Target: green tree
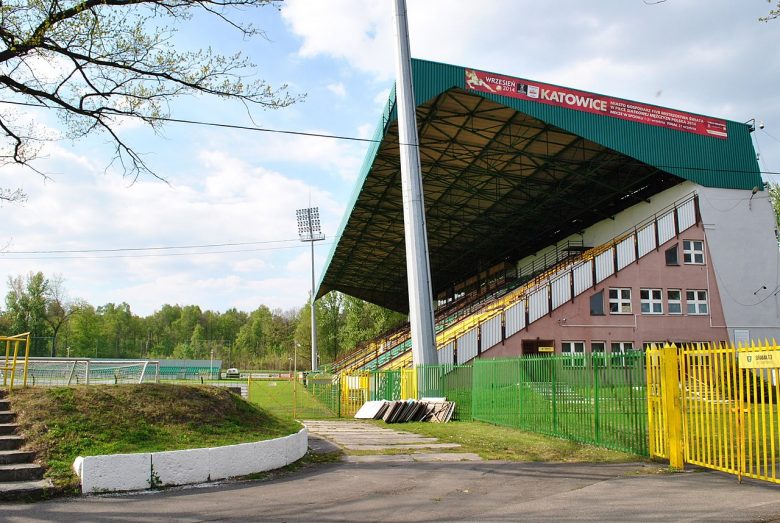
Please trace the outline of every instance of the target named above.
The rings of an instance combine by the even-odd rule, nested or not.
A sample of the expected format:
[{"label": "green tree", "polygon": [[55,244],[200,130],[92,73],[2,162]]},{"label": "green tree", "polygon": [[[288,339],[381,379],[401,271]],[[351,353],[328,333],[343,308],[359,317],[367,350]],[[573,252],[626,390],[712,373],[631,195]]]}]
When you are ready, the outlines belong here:
[{"label": "green tree", "polygon": [[323,363],[332,362],[343,350],[343,341],[345,320],[344,307],[343,308],[344,297],[341,293],[333,291],[329,293],[317,301],[318,331],[318,343],[320,354],[320,358]]},{"label": "green tree", "polygon": [[47,353],[47,339],[50,332],[47,320],[47,302],[48,282],[42,272],[30,272],[26,277],[19,275],[8,279],[9,292],[6,296],[7,313],[10,319],[11,327],[14,333],[30,332],[31,340],[31,355],[44,357]]},{"label": "green tree", "polygon": [[[311,309],[310,302],[307,302],[305,306],[301,308],[298,314],[295,329],[293,336],[293,342],[297,347],[297,353],[296,360],[298,369],[305,370],[311,368]],[[322,339],[322,326],[318,323],[317,328],[318,342]],[[318,351],[320,354],[320,361],[322,361],[322,346],[318,344]],[[319,307],[317,307],[317,312],[318,322],[321,317]],[[320,302],[315,302],[318,306]]]},{"label": "green tree", "polygon": [[47,281],[46,296],[46,321],[50,328],[51,334],[51,357],[57,356],[57,338],[61,329],[66,323],[74,312],[74,304],[67,299],[64,285],[64,281],[61,275],[56,275]]},{"label": "green tree", "polygon": [[768,188],[768,192],[769,198],[774,210],[776,218],[776,223],[778,228],[780,228],[780,184],[770,182]]},{"label": "green tree", "polygon": [[101,330],[101,317],[97,315],[96,308],[84,301],[77,301],[73,306],[72,314],[67,326],[67,332],[68,344],[71,350],[70,353],[71,357],[96,357],[97,344]]},{"label": "green tree", "polygon": [[345,295],[343,299],[344,307],[344,344],[345,350],[349,351],[389,330],[400,326],[407,321],[407,316],[353,297]]},{"label": "green tree", "polygon": [[139,351],[135,342],[138,338],[137,333],[133,333],[133,317],[128,304],[124,302],[120,304],[109,303],[97,308],[97,315],[101,317],[100,345],[99,356],[116,358],[135,357]]},{"label": "green tree", "polygon": [[236,337],[235,348],[233,357],[237,365],[244,367],[248,366],[251,361],[254,361],[265,355],[270,350],[272,313],[268,307],[262,305],[250,314],[248,320],[240,329]]},{"label": "green tree", "polygon": [[[288,106],[300,98],[288,94],[285,86],[275,88],[256,76],[256,67],[240,53],[221,55],[211,49],[179,50],[180,40],[176,39],[177,30],[185,22],[201,14],[221,20],[247,38],[263,35],[262,31],[245,23],[247,9],[278,4],[273,0],[5,0],[0,5],[0,100],[32,104],[56,110],[68,137],[77,138],[101,132],[113,146],[114,162],[125,174],[134,178],[143,173],[154,174],[139,154],[123,136],[122,117],[138,118],[157,132],[168,113],[171,101],[180,96],[209,95],[237,100],[248,107],[275,108]],[[29,165],[35,159],[43,140],[48,138],[30,128],[5,105],[0,113],[1,162]],[[5,191],[0,198],[14,199],[14,191]]]}]

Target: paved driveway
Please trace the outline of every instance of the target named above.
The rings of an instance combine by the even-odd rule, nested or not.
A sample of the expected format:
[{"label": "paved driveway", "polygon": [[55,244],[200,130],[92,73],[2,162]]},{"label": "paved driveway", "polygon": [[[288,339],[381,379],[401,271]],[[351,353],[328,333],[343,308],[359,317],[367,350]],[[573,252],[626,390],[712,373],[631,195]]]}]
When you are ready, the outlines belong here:
[{"label": "paved driveway", "polygon": [[450,521],[456,520],[507,521],[780,521],[780,486],[750,482],[739,485],[734,477],[707,471],[667,474],[650,473],[655,467],[639,464],[599,465],[484,462],[398,462],[394,463],[342,463],[314,466],[269,481],[237,483],[130,496],[94,497],[0,506],[0,520],[16,522],[49,521]]}]

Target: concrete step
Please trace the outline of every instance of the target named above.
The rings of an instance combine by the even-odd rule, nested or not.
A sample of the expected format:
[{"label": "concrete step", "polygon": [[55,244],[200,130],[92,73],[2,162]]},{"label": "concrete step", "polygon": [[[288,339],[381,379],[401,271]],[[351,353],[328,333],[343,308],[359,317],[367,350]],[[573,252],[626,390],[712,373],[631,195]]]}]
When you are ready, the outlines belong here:
[{"label": "concrete step", "polygon": [[7,501],[21,501],[38,499],[44,496],[47,490],[53,488],[51,481],[47,479],[41,480],[4,483],[0,483],[0,500]]},{"label": "concrete step", "polygon": [[10,405],[10,400],[6,398],[2,399],[0,399],[0,411],[7,411],[11,410]]},{"label": "concrete step", "polygon": [[19,463],[32,463],[37,455],[32,451],[12,450],[0,450],[0,465]]},{"label": "concrete step", "polygon": [[17,464],[12,464],[0,465],[0,482],[36,481],[43,478],[44,469],[39,465],[32,463],[19,463]]},{"label": "concrete step", "polygon": [[0,411],[0,423],[10,423],[14,422],[16,417],[16,413],[12,411]]},{"label": "concrete step", "polygon": [[2,435],[0,438],[0,450],[14,450],[19,449],[23,445],[24,441],[22,437],[15,435]]},{"label": "concrete step", "polygon": [[0,423],[0,435],[12,435],[16,433],[18,426],[16,423]]}]

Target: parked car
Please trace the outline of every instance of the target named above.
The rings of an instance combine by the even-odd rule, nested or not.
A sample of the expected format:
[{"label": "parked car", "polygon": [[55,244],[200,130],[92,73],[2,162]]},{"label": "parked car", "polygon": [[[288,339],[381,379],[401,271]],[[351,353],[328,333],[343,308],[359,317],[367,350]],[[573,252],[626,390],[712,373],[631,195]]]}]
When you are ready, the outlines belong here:
[{"label": "parked car", "polygon": [[240,371],[236,368],[228,368],[226,372],[225,377],[228,379],[235,379],[240,378]]}]

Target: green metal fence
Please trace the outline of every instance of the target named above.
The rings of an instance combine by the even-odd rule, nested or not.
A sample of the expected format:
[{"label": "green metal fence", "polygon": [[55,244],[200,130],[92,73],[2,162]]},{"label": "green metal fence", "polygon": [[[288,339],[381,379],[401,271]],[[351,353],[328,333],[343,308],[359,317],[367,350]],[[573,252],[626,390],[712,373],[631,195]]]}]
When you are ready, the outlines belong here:
[{"label": "green metal fence", "polygon": [[370,396],[370,400],[386,400],[391,401],[401,399],[401,370],[389,370],[387,371],[373,371],[370,373],[369,386],[371,387]]},{"label": "green metal fence", "polygon": [[608,355],[539,356],[500,360],[476,360],[473,366],[473,388],[472,419],[513,427],[623,451],[644,455],[648,455],[646,386],[643,352]]},{"label": "green metal fence", "polygon": [[346,408],[342,403],[351,399],[340,384],[353,383],[348,387],[359,387],[362,400],[397,400],[428,397],[444,397],[456,403],[455,420],[477,420],[648,456],[647,402],[644,354],[638,351],[625,353],[534,356],[493,360],[477,360],[471,365],[445,365],[423,366],[412,369],[363,372],[355,374],[310,379],[306,387],[314,397],[336,415],[354,412],[359,405]]},{"label": "green metal fence", "polygon": [[338,376],[327,375],[310,375],[305,382],[305,387],[311,395],[337,417],[341,416],[340,382]]},{"label": "green metal fence", "polygon": [[473,367],[469,365],[433,365],[417,367],[417,377],[418,399],[422,397],[444,397],[450,401],[454,401],[456,406],[454,420],[472,420],[472,406],[473,386],[472,373]]}]

